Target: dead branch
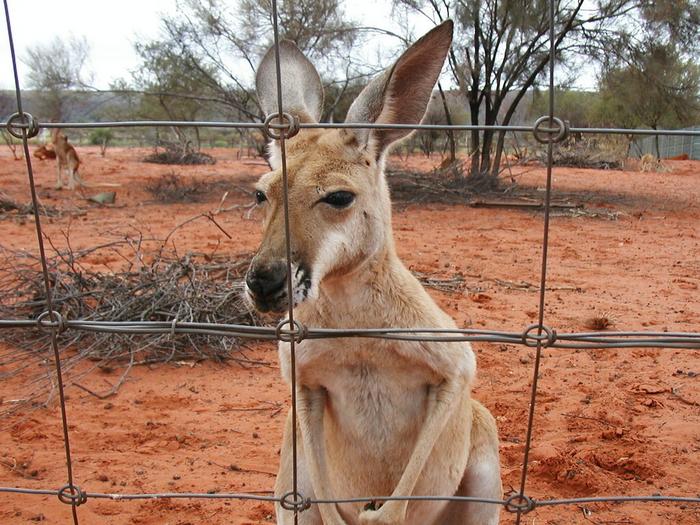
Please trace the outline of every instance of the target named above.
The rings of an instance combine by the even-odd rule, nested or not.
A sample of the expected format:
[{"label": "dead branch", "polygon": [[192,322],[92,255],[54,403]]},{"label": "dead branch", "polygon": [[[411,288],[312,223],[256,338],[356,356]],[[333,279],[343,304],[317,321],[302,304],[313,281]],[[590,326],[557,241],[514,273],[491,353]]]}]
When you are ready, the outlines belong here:
[{"label": "dead branch", "polygon": [[[202,322],[228,324],[257,324],[257,319],[242,297],[242,279],[250,261],[250,254],[180,254],[155,239],[145,239],[141,236],[128,236],[120,240],[80,250],[58,247],[49,241],[52,252],[47,260],[54,306],[64,318],[91,321],[157,321]],[[216,337],[204,334],[112,334],[67,330],[57,335],[61,348],[69,348],[73,351],[65,354],[63,365],[67,384],[72,384],[94,396],[103,399],[113,396],[124,382],[132,365],[209,359],[218,361],[237,360],[243,341],[232,337]],[[0,353],[0,380],[19,374],[35,374],[25,382],[28,390],[17,403],[5,403],[0,414],[33,404],[42,405],[49,401],[55,388],[53,374],[44,372],[51,363],[51,332],[37,329],[3,329],[3,340],[7,349]],[[5,292],[0,299],[0,317],[8,319],[34,319],[47,308],[40,261],[36,253],[0,247],[0,288]],[[105,392],[97,392],[80,384],[80,379],[97,368],[110,368],[125,367],[118,381]],[[99,262],[109,253],[121,256],[115,267],[108,267]],[[266,363],[241,356],[242,365],[259,366]],[[219,227],[212,214],[204,216]],[[94,363],[92,367],[76,366],[84,362]]]}]

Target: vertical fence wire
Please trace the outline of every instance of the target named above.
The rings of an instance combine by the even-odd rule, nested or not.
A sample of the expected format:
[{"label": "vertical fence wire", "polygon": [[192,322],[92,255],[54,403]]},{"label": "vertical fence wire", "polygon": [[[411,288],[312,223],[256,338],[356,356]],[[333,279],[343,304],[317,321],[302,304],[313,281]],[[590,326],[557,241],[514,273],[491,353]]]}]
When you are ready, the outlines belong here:
[{"label": "vertical fence wire", "polygon": [[[542,336],[544,329],[544,317],[549,240],[553,155],[553,135],[550,135],[547,145],[546,189],[544,199],[544,209],[542,253],[539,297],[538,306],[538,318],[536,352],[534,363],[524,452],[519,491],[519,501],[516,517],[516,525],[520,525],[524,511],[531,510],[526,498],[525,493],[529,463],[529,455],[532,442],[539,374],[542,350]],[[549,85],[548,108],[548,121],[550,129],[554,127],[554,80],[555,42],[555,0],[549,0],[548,4],[549,32],[550,45],[549,52]]]},{"label": "vertical fence wire", "polygon": [[[73,471],[70,442],[66,404],[60,356],[58,345],[57,335],[59,328],[59,316],[53,309],[52,292],[39,210],[39,200],[37,194],[28,142],[28,128],[21,128],[22,142],[28,177],[42,272],[46,296],[46,304],[48,316],[51,322],[51,341],[58,389],[67,475],[67,486],[62,489],[61,494],[70,502],[73,521],[74,525],[79,525],[77,510],[77,505],[81,503],[82,497],[73,482]],[[29,119],[23,111],[21,92],[14,41],[12,33],[10,12],[7,0],[3,0],[13,73],[18,115],[20,120],[27,124]],[[70,496],[65,492],[66,488],[70,492]]]},{"label": "vertical fence wire", "polygon": [[[291,239],[289,205],[288,176],[286,158],[285,130],[280,130],[279,146],[281,154],[281,162],[283,186],[283,201],[287,273],[288,319],[290,329],[294,328],[294,314],[293,287]],[[291,337],[289,341],[290,349],[291,371],[292,455],[293,468],[292,473],[292,490],[294,502],[298,502],[298,454],[297,431],[297,389],[296,366],[296,353],[295,338]],[[283,106],[278,19],[277,0],[272,0],[272,16],[275,56],[278,121],[281,125],[284,113]],[[294,524],[298,524],[298,507],[294,505]]]}]

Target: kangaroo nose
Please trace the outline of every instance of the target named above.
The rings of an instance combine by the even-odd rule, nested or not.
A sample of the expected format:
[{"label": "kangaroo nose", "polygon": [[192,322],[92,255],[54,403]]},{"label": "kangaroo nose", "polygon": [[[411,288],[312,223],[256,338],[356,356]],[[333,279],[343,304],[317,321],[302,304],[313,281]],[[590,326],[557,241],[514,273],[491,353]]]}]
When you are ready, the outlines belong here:
[{"label": "kangaroo nose", "polygon": [[284,288],[287,276],[287,265],[281,261],[277,261],[266,265],[252,266],[247,273],[246,278],[246,283],[251,292],[258,297],[264,298],[273,296],[278,292]]}]

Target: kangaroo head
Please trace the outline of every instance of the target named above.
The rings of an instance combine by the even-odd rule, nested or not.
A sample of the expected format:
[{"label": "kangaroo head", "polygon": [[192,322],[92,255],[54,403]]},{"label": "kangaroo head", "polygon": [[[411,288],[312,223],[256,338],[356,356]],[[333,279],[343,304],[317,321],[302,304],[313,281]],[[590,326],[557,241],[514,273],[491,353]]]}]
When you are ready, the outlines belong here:
[{"label": "kangaroo head", "polygon": [[[304,301],[315,301],[324,282],[337,278],[347,278],[385,249],[393,249],[390,195],[383,172],[385,158],[391,145],[409,135],[411,129],[342,129],[328,130],[302,129],[295,137],[285,141],[292,259],[292,302],[294,306]],[[367,85],[350,107],[346,122],[385,124],[418,124],[422,119],[452,39],[452,21],[447,21],[426,34],[405,52],[394,65]],[[246,293],[258,310],[282,312],[289,306],[287,276],[283,181],[279,145],[274,141],[270,146],[270,163],[274,170],[262,176],[256,187],[256,199],[264,211],[263,240],[246,274]],[[317,70],[291,41],[281,41],[280,46],[282,97],[285,111],[297,115],[302,122],[319,122],[324,91]],[[277,82],[274,49],[270,49],[259,66],[256,78],[257,93],[263,110],[268,114],[277,112]]]},{"label": "kangaroo head", "polygon": [[51,138],[52,138],[51,142],[54,144],[64,144],[68,142],[66,135],[58,128],[54,128],[51,132]]}]

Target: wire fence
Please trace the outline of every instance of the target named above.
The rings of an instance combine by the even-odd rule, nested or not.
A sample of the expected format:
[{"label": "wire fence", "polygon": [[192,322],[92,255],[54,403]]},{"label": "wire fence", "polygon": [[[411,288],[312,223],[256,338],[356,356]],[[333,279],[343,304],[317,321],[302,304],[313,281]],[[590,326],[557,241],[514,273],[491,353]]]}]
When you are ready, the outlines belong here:
[{"label": "wire fence", "polygon": [[[284,112],[280,71],[277,2],[272,0],[273,27],[277,74],[277,114],[269,115],[264,122],[160,121],[75,122],[43,123],[23,111],[22,100],[8,1],[3,0],[15,84],[17,111],[5,124],[7,131],[22,141],[36,229],[36,233],[46,295],[46,310],[36,319],[0,319],[0,329],[37,328],[50,332],[61,414],[63,439],[66,461],[66,485],[57,489],[33,489],[17,487],[0,487],[0,494],[52,495],[71,507],[73,525],[79,525],[78,507],[91,499],[128,500],[178,498],[251,500],[278,503],[283,509],[294,513],[294,520],[312,505],[325,505],[343,503],[369,503],[378,500],[476,502],[497,505],[516,516],[516,525],[529,512],[542,507],[610,502],[700,504],[700,497],[685,497],[657,494],[633,496],[604,496],[557,499],[536,499],[526,494],[542,349],[661,348],[700,350],[700,332],[650,332],[636,331],[561,333],[545,324],[544,313],[547,278],[552,184],[553,148],[571,133],[677,136],[700,138],[700,129],[684,130],[657,130],[606,128],[571,128],[554,114],[554,91],[555,41],[554,36],[555,0],[549,1],[549,112],[530,126],[408,125],[380,125],[368,123],[302,123]],[[154,126],[182,126],[263,130],[268,138],[278,140],[280,144],[284,192],[288,295],[292,296],[291,246],[285,141],[304,128],[333,128],[518,131],[530,133],[547,147],[547,169],[537,323],[526,327],[520,332],[485,330],[420,328],[338,329],[305,326],[295,319],[291,300],[287,318],[274,327],[172,321],[168,322],[103,322],[64,318],[54,309],[40,214],[28,141],[43,128],[73,128],[150,127]],[[83,491],[74,478],[67,410],[57,336],[66,329],[108,333],[191,334],[276,340],[289,343],[291,348],[292,419],[295,430],[297,422],[295,355],[296,345],[307,339],[344,338],[350,337],[435,342],[486,342],[522,345],[536,349],[532,377],[524,452],[518,491],[503,499],[450,496],[416,496],[396,497],[377,495],[355,498],[318,499],[299,492],[296,430],[292,431],[293,467],[292,491],[286,494],[270,496],[245,493],[104,493]]]},{"label": "wire fence", "polygon": [[[700,160],[700,136],[683,134],[676,136],[663,136],[659,137],[649,136],[635,141],[631,150],[631,154],[641,157],[646,154],[650,154],[662,158],[686,158],[690,160]],[[700,131],[700,125],[684,131]]]}]

